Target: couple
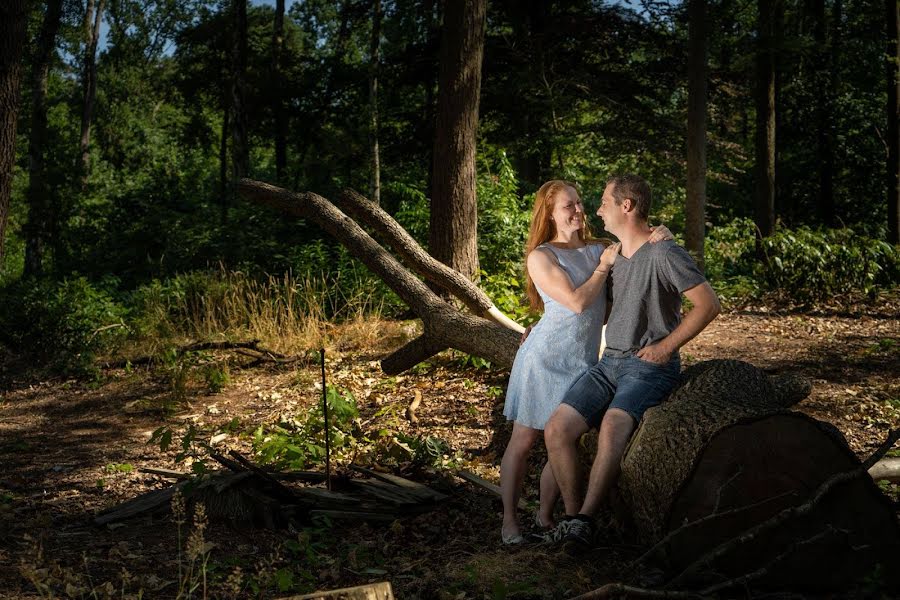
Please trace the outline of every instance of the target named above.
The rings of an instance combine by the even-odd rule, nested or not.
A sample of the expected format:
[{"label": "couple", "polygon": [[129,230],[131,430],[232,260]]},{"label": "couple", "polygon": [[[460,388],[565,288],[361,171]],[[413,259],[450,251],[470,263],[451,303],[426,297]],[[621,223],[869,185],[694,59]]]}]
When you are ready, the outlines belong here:
[{"label": "couple", "polygon": [[[540,477],[540,508],[534,519],[538,528],[547,531],[544,539],[563,542],[567,550],[574,553],[591,547],[596,533],[594,518],[617,476],[625,447],[644,412],[667,397],[681,376],[678,349],[704,329],[719,312],[719,300],[687,252],[672,241],[670,232],[662,226],[657,231],[649,227],[650,189],[646,181],[632,174],[608,180],[597,215],[621,242],[604,246],[591,240],[580,197],[571,183],[555,180],[545,183],[537,193],[526,250],[527,291],[532,307],[545,313],[518,350],[511,373],[504,413],[515,425],[501,463],[501,487],[504,512],[501,534],[505,545],[524,542],[516,510],[531,448],[543,429],[549,460]],[[584,496],[581,492],[576,446],[581,435],[592,428],[599,428],[597,451]],[[597,361],[601,328],[608,318],[607,345],[601,360]],[[562,494],[566,515],[557,523],[554,518],[554,506]],[[681,319],[681,293],[691,301],[693,309]]]}]

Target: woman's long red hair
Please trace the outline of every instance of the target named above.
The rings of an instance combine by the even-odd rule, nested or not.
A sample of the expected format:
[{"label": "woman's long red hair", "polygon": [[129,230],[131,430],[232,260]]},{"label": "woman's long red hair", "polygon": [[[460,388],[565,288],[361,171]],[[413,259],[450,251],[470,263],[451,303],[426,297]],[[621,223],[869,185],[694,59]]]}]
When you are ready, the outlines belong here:
[{"label": "woman's long red hair", "polygon": [[[541,186],[536,194],[529,233],[525,248],[525,264],[526,290],[530,305],[533,311],[542,313],[544,305],[531,276],[528,271],[527,257],[536,247],[553,239],[556,234],[556,228],[554,222],[550,219],[555,203],[555,197],[566,188],[571,188],[580,199],[578,191],[574,183],[563,180],[550,180]],[[582,241],[588,241],[591,237],[590,229],[585,216],[582,228],[578,235]]]}]

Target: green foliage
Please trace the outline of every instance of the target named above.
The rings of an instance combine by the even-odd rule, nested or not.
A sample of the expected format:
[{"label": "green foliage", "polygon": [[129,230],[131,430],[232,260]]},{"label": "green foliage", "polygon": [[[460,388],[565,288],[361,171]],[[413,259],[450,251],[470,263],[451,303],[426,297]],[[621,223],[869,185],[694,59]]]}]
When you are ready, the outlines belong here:
[{"label": "green foliage", "polygon": [[124,320],[126,312],[103,287],[93,284],[83,277],[75,277],[56,282],[47,280],[21,279],[0,290],[0,304],[5,308],[0,314],[0,330],[6,341],[19,350],[32,356],[41,364],[70,373],[86,373],[91,371],[94,357],[99,353],[111,350],[122,340],[127,332]]},{"label": "green foliage", "polygon": [[776,292],[798,302],[841,301],[856,296],[874,296],[880,289],[888,289],[900,282],[900,249],[882,241],[861,235],[850,229],[814,230],[807,227],[780,230],[762,241],[763,261],[756,258],[755,227],[750,219],[736,219],[727,225],[713,228],[707,237],[705,249],[707,276],[727,298],[754,297],[766,292]]},{"label": "green foliage", "polygon": [[[253,448],[259,460],[265,463],[293,469],[303,469],[312,464],[324,463],[326,451],[324,408],[318,403],[299,418],[281,422],[268,428],[260,426],[253,435]],[[358,429],[358,410],[355,398],[348,392],[343,393],[329,384],[326,389],[326,401],[329,411],[329,441],[333,459],[338,459],[355,445],[354,428]]]},{"label": "green foliage", "polygon": [[478,241],[479,259],[483,270],[488,273],[502,272],[511,264],[515,264],[521,261],[531,217],[530,202],[522,198],[518,192],[518,179],[505,150],[488,147],[479,154],[477,183],[478,219]]}]

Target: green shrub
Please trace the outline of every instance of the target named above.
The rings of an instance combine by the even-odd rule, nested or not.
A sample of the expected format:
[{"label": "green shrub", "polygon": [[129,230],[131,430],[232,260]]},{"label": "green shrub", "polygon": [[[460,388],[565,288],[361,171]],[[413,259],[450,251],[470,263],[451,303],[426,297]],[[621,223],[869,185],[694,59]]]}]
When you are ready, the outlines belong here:
[{"label": "green shrub", "polygon": [[761,242],[763,259],[757,257],[754,223],[749,219],[737,219],[729,224],[712,229],[706,239],[705,251],[707,276],[717,289],[733,296],[753,297],[765,292],[778,292],[800,302],[811,302],[845,298],[849,295],[874,296],[879,290],[891,288],[900,282],[900,249],[883,241],[860,235],[850,229],[813,230],[807,227],[781,229]]},{"label": "green shrub", "polygon": [[90,368],[96,354],[111,350],[127,333],[124,320],[126,310],[107,292],[81,276],[57,282],[31,279],[19,280],[0,290],[0,302],[5,307],[0,317],[0,326],[6,339],[12,346],[36,359],[40,364],[66,372],[83,373]]}]

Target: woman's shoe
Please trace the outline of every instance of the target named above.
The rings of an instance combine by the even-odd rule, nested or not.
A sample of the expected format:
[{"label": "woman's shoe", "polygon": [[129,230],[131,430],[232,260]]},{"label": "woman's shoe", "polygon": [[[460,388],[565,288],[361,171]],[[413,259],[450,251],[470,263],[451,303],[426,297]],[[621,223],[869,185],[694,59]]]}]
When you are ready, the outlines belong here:
[{"label": "woman's shoe", "polygon": [[525,543],[525,538],[518,532],[509,534],[501,532],[501,537],[503,545],[517,545]]}]

